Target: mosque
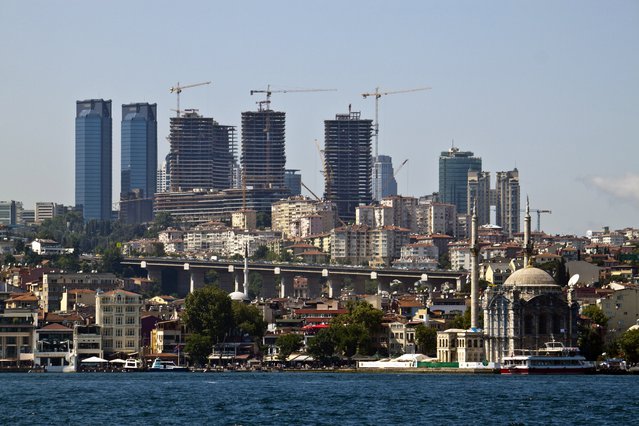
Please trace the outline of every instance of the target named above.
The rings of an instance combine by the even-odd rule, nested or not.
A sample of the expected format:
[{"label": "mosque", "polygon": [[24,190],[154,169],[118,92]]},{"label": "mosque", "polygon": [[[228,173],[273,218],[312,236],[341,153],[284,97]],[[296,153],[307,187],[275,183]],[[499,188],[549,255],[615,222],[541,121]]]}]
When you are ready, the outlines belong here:
[{"label": "mosque", "polygon": [[567,297],[551,275],[544,271],[531,265],[533,247],[530,237],[531,233],[529,205],[527,202],[524,233],[524,267],[512,273],[503,285],[489,288],[483,294],[482,301],[484,329],[480,331],[477,326],[479,304],[478,289],[478,264],[479,246],[477,238],[477,219],[474,211],[471,228],[471,330],[448,330],[438,333],[438,357],[440,361],[453,362],[469,361],[461,348],[468,345],[469,339],[480,341],[473,346],[483,348],[483,361],[498,364],[503,361],[503,357],[511,355],[518,349],[538,349],[553,340],[561,342],[566,346],[576,346],[578,305],[574,300],[572,287],[568,289]]}]

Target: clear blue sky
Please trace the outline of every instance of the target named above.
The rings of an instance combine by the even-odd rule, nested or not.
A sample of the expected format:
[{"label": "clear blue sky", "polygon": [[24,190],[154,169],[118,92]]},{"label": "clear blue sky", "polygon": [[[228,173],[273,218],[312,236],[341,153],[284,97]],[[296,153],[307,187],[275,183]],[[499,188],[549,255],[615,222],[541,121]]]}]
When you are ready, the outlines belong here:
[{"label": "clear blue sky", "polygon": [[482,157],[485,171],[520,169],[522,195],[529,194],[532,206],[554,211],[541,222],[548,232],[584,234],[588,228],[639,226],[639,1],[321,1],[221,1],[3,1],[0,5],[0,79],[3,88],[0,100],[0,144],[1,152],[0,199],[22,200],[29,209],[39,200],[74,204],[74,101],[91,97],[114,100],[113,200],[119,192],[121,103],[157,102],[159,119],[159,156],[167,154],[168,119],[176,99],[168,90],[173,84],[212,80],[212,85],[183,91],[182,108],[195,108],[224,124],[240,126],[240,112],[256,108],[258,98],[248,92],[270,84],[278,88],[337,88],[338,92],[273,94],[273,108],[287,112],[287,167],[301,169],[306,185],[322,193],[321,161],[312,140],[323,141],[323,121],[347,110],[349,103],[366,117],[374,118],[374,102],[359,95],[378,86],[387,91],[431,85],[431,91],[386,96],[380,103],[380,153],[393,156],[395,165],[411,158],[398,175],[399,193],[420,196],[437,190],[437,160],[440,152],[454,145]]}]

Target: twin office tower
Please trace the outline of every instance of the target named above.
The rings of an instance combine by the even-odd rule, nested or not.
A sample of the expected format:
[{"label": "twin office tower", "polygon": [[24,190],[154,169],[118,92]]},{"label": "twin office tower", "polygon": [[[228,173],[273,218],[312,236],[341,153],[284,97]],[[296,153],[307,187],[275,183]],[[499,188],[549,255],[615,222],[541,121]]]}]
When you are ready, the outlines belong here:
[{"label": "twin office tower", "polygon": [[[85,220],[111,220],[112,213],[112,100],[93,99],[93,100],[77,101],[75,127],[76,136],[75,157],[75,207],[82,211]],[[126,196],[134,191],[142,197],[151,198],[156,191],[157,147],[157,104],[141,103],[122,105],[121,140],[121,195]]]}]

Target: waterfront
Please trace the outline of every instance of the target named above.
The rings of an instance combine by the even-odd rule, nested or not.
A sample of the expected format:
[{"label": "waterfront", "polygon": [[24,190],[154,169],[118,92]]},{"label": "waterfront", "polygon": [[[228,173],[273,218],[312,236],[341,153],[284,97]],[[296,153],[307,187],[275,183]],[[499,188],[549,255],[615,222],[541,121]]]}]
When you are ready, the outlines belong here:
[{"label": "waterfront", "polygon": [[496,375],[441,375],[366,373],[237,373],[108,374],[5,374],[1,376],[3,407],[0,424],[275,424],[423,424],[427,422],[448,424],[632,424],[639,414],[639,402],[632,395],[639,393],[639,379],[635,376],[580,376],[508,377]]}]

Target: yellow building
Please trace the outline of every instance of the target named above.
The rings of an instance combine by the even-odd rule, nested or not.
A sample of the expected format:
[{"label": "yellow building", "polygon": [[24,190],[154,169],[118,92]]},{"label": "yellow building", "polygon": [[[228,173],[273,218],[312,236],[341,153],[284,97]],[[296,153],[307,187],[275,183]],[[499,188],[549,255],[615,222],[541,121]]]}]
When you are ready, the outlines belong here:
[{"label": "yellow building", "polygon": [[117,352],[130,353],[140,352],[140,335],[141,331],[140,312],[142,305],[142,296],[138,294],[119,289],[96,294],[96,324],[101,326],[103,339],[102,348],[105,353],[113,353]]},{"label": "yellow building", "polygon": [[602,299],[598,299],[596,303],[608,319],[608,325],[607,336],[612,339],[618,337],[631,327],[636,324],[639,317],[639,288],[635,287],[628,287],[618,290]]}]

